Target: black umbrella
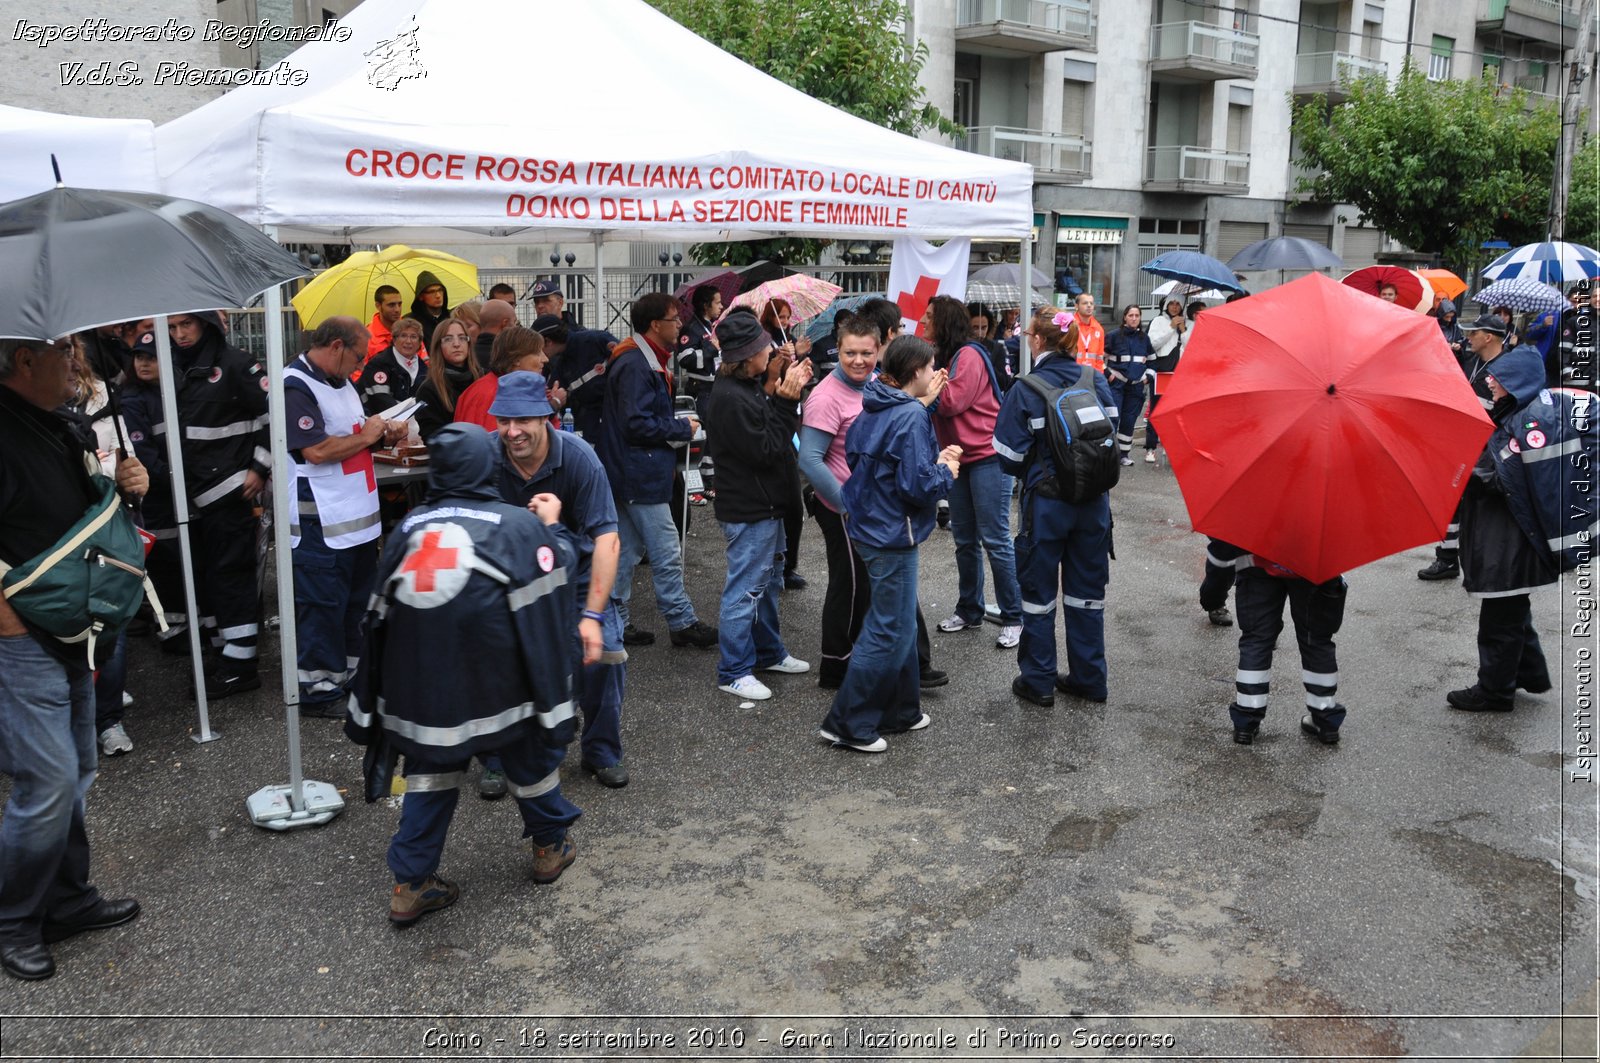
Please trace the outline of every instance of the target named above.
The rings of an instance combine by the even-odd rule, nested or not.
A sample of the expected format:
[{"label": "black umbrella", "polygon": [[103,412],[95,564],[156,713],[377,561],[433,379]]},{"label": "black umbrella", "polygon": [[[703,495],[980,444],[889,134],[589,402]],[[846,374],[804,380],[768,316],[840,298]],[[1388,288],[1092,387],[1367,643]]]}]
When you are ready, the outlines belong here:
[{"label": "black umbrella", "polygon": [[0,206],[0,338],[48,340],[104,324],[158,315],[245,305],[262,291],[311,271],[276,243],[230,214],[202,203],[154,194],[60,187]]},{"label": "black umbrella", "polygon": [[1344,262],[1327,247],[1306,239],[1288,236],[1281,236],[1252,243],[1241,250],[1226,263],[1228,268],[1239,271],[1290,270],[1314,270],[1326,268],[1343,268]]}]

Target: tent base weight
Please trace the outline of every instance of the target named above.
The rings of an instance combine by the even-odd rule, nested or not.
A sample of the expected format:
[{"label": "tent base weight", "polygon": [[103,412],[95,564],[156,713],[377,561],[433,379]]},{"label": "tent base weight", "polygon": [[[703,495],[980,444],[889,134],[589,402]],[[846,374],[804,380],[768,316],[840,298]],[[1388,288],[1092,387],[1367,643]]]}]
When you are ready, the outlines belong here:
[{"label": "tent base weight", "polygon": [[264,787],[247,797],[247,806],[251,820],[257,826],[272,830],[283,831],[304,827],[322,825],[337,816],[345,808],[345,801],[332,784],[307,779],[303,784],[304,810],[299,812],[293,810],[290,798],[291,786],[283,784]]}]

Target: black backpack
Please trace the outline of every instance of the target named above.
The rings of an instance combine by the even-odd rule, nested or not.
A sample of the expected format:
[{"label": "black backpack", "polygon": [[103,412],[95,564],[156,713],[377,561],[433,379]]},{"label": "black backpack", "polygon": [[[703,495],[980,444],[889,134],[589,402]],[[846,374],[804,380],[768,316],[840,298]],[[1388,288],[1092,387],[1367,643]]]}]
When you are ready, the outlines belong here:
[{"label": "black backpack", "polygon": [[1079,377],[1067,387],[1056,388],[1031,373],[1018,378],[1043,398],[1046,437],[1057,473],[1041,481],[1036,489],[1043,497],[1078,505],[1100,496],[1117,484],[1120,476],[1120,459],[1110,419],[1098,399],[1093,384],[1093,374],[1089,367],[1080,365]]}]

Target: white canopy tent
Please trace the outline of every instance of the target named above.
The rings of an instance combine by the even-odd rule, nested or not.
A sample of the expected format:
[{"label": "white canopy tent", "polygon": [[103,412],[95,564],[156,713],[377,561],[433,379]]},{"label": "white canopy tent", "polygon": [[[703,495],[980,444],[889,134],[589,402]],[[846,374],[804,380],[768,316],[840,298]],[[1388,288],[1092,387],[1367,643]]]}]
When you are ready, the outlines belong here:
[{"label": "white canopy tent", "polygon": [[58,184],[51,165],[51,155],[56,157],[65,183],[73,187],[155,192],[161,188],[155,162],[155,126],[147,119],[105,119],[38,111],[0,105],[0,155],[7,163],[0,171],[0,202],[8,202],[49,190]]},{"label": "white canopy tent", "polygon": [[164,191],[214,204],[290,240],[460,243],[509,237],[533,243],[563,233],[604,231],[608,239],[736,240],[778,233],[846,238],[867,235],[1020,237],[1030,232],[1031,167],[956,150],[897,134],[820,102],[740,62],[639,0],[366,0],[343,21],[348,39],[307,44],[279,65],[288,72],[305,72],[304,85],[247,85],[160,127],[156,135]]},{"label": "white canopy tent", "polygon": [[[389,243],[537,242],[588,233],[598,246],[604,240],[722,241],[789,235],[847,239],[866,237],[1022,237],[1024,270],[1031,266],[1032,167],[947,148],[893,132],[828,106],[746,65],[638,0],[367,0],[342,21],[342,39],[308,43],[274,68],[270,80],[291,83],[244,86],[156,130],[162,191],[212,203],[289,241]],[[280,357],[269,357],[275,507],[290,512]],[[293,611],[282,607],[283,681],[291,718],[291,797],[297,817],[312,821],[299,790],[293,707],[298,701]],[[286,520],[276,522],[279,602],[294,599]],[[268,351],[282,352],[281,292],[266,293]]]}]

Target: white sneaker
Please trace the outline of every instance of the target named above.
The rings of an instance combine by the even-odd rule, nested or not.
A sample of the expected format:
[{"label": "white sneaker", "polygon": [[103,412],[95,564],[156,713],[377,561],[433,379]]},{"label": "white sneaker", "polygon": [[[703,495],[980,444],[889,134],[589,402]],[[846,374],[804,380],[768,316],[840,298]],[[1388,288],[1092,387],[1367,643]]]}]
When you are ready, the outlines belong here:
[{"label": "white sneaker", "polygon": [[718,689],[745,699],[755,701],[762,701],[772,698],[772,691],[752,675],[746,675],[736,679],[731,683],[719,685]]},{"label": "white sneaker", "polygon": [[915,731],[927,728],[931,723],[931,715],[922,712],[917,721],[910,725],[908,731]]},{"label": "white sneaker", "polygon": [[99,733],[99,738],[101,753],[106,756],[114,756],[130,752],[135,747],[122,724],[118,723]]},{"label": "white sneaker", "polygon": [[1129,456],[1123,456],[1119,459],[1121,467],[1131,466],[1135,463]]},{"label": "white sneaker", "polygon": [[1153,464],[1157,462],[1157,456],[1154,448],[1150,448],[1145,450],[1144,461],[1147,463]]},{"label": "white sneaker", "polygon": [[939,631],[947,633],[957,632],[981,626],[981,621],[974,623],[968,623],[958,614],[953,614],[938,623],[937,627]]},{"label": "white sneaker", "polygon": [[[819,738],[833,745],[865,753],[884,753],[888,748],[888,742],[881,736],[870,742],[861,742],[846,740],[824,729],[819,729],[818,734]],[[925,714],[912,729],[917,729],[928,725],[922,721],[928,719]]]},{"label": "white sneaker", "polygon": [[765,667],[763,671],[787,674],[803,674],[809,672],[810,666],[808,662],[799,659],[789,654],[781,661]]},{"label": "white sneaker", "polygon": [[996,641],[997,648],[1015,648],[1019,645],[1022,628],[1020,624],[1004,625]]},{"label": "white sneaker", "polygon": [[125,690],[122,694],[122,706],[125,708],[131,707],[134,703],[132,695]]}]

